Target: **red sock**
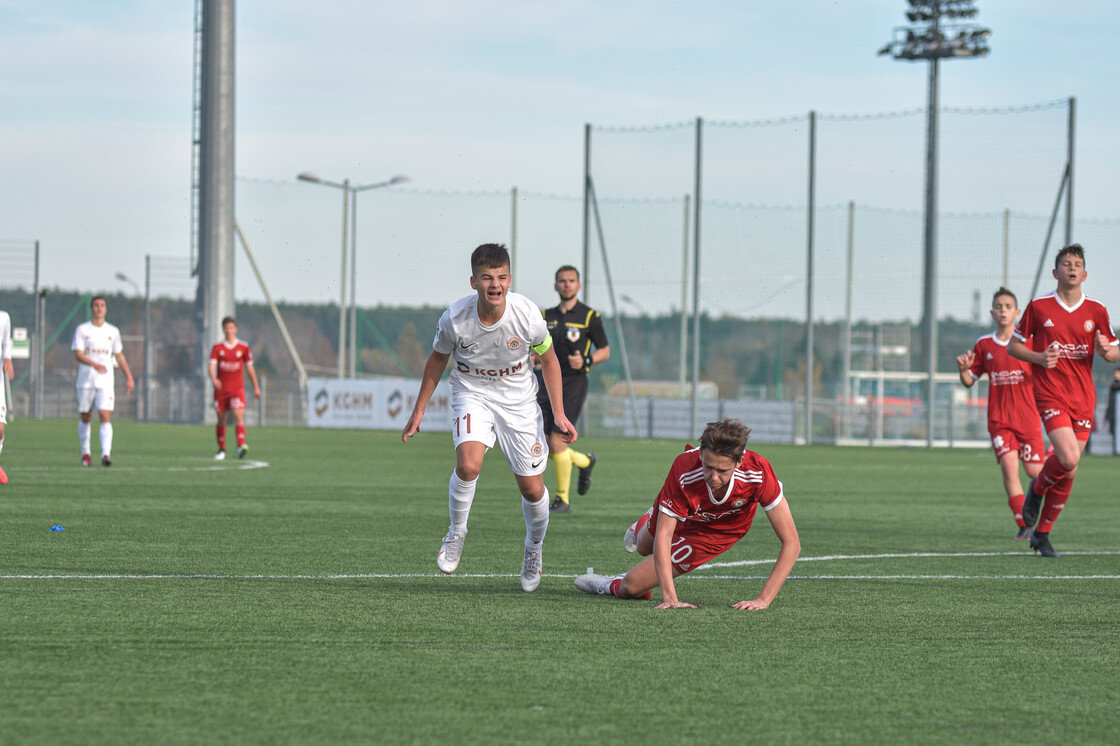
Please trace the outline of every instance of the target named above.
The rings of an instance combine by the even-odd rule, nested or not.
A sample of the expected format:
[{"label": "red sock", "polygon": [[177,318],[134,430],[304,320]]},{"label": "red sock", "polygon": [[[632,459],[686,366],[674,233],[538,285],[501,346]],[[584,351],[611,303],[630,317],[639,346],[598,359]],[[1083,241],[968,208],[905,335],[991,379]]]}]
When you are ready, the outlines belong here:
[{"label": "red sock", "polygon": [[1068,500],[1072,489],[1073,477],[1067,477],[1049,490],[1046,496],[1036,531],[1042,533],[1049,533]]},{"label": "red sock", "polygon": [[244,425],[235,426],[236,439],[238,448],[242,448],[245,444],[246,438],[246,429]]},{"label": "red sock", "polygon": [[1018,527],[1022,528],[1026,525],[1022,517],[1022,507],[1026,497],[1022,494],[1012,496],[1008,498],[1008,503]]},{"label": "red sock", "polygon": [[[621,593],[622,578],[616,578],[611,582],[609,590],[612,595],[620,598],[624,598]],[[652,590],[651,590],[636,598],[643,600],[649,600],[652,596]]]},{"label": "red sock", "polygon": [[1051,455],[1046,460],[1042,470],[1035,481],[1035,492],[1040,495],[1044,495],[1059,482],[1071,473],[1074,469],[1067,469],[1063,466],[1055,455]]},{"label": "red sock", "polygon": [[223,451],[225,450],[226,428],[223,424],[216,425],[216,433],[218,448]]}]

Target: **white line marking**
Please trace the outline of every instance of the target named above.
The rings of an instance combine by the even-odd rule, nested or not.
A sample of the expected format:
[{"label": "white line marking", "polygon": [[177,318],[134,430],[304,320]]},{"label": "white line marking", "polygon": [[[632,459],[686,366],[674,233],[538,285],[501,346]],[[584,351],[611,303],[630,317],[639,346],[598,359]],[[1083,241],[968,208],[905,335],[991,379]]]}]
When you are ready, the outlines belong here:
[{"label": "white line marking", "polygon": [[[212,459],[187,459],[206,462],[206,466],[122,466],[114,465],[107,470],[96,463],[91,467],[84,467],[76,465],[75,468],[87,468],[95,471],[100,470],[108,472],[130,472],[149,471],[172,472],[189,472],[236,470],[245,470],[269,467],[269,462],[250,459],[239,460],[231,463],[221,462],[214,463]],[[8,472],[24,472],[57,471],[57,467],[39,466],[7,467]]]},{"label": "white line marking", "polygon": [[[972,552],[950,553],[923,552],[911,553],[889,553],[858,555],[832,555],[816,557],[799,557],[798,563],[820,561],[876,559],[897,558],[928,558],[1016,556],[1029,557],[1033,556],[1033,552],[1021,551],[1007,551],[1005,552]],[[774,563],[776,558],[757,560],[746,560],[730,562],[711,562],[699,568],[694,572],[712,568],[723,568],[749,566]],[[1064,551],[1062,556],[1085,556],[1120,555],[1120,551]]]},{"label": "white line marking", "polygon": [[[312,580],[397,579],[424,579],[441,577],[487,579],[520,577],[516,574],[490,573],[444,575],[440,573],[351,573],[329,574],[273,574],[170,573],[166,574],[22,574],[0,575],[0,580],[104,580],[125,579],[148,580]],[[1120,579],[1119,574],[1062,575],[1038,575],[1016,574],[991,575],[937,574],[853,574],[849,575],[789,575],[790,579],[815,580],[961,579],[966,580],[1065,580]],[[938,553],[923,552],[862,555],[835,555],[799,558],[798,562],[862,559],[901,558],[940,558],[1010,556],[1033,557],[1032,553],[1016,552]],[[766,559],[719,563],[710,563],[689,574],[689,577],[722,580],[764,580],[769,576],[697,574],[699,570],[716,567],[727,568],[773,563],[776,559]],[[1120,555],[1120,551],[1069,551],[1063,555],[1100,556]],[[562,574],[545,574],[544,577],[570,579],[576,576]]]}]

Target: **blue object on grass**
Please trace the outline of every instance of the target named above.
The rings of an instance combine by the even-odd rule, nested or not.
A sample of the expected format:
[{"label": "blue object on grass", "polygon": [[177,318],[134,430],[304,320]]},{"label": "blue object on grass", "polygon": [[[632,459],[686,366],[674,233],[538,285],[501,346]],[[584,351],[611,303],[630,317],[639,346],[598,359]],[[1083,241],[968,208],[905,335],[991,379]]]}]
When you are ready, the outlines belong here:
[{"label": "blue object on grass", "polygon": [[64,527],[60,524],[56,524],[50,528],[50,531],[59,531],[57,532],[65,531]]}]

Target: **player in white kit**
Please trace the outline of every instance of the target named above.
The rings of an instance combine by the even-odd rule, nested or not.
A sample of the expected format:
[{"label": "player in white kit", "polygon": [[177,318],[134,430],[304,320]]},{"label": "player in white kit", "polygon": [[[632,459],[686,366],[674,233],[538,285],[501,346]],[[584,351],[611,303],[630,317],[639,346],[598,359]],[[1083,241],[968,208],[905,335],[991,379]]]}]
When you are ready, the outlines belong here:
[{"label": "player in white kit", "polygon": [[91,320],[77,326],[72,346],[75,357],[79,365],[76,385],[79,415],[79,436],[83,466],[91,465],[91,417],[93,406],[97,407],[100,422],[99,437],[102,453],[102,464],[107,467],[111,465],[111,455],[113,431],[111,416],[114,406],[114,360],[126,375],[127,392],[132,393],[134,382],[125,358],[119,329],[106,321],[107,303],[103,296],[95,296],[91,302]]},{"label": "player in white kit", "polygon": [[[0,453],[2,453],[4,442],[6,421],[7,403],[6,389],[8,382],[14,378],[14,371],[11,359],[12,344],[10,315],[6,312],[0,310],[0,374],[3,378],[0,382]],[[0,485],[6,484],[9,479],[1,466],[0,469]]]},{"label": "player in white kit", "polygon": [[450,360],[455,364],[450,375],[454,416],[452,432],[458,462],[449,482],[450,527],[437,556],[437,567],[444,573],[453,573],[459,563],[467,529],[467,522],[484,456],[497,441],[515,475],[522,497],[522,508],[526,526],[525,552],[521,573],[521,588],[529,593],[538,587],[542,572],[542,547],[549,516],[548,492],[542,479],[548,456],[541,409],[536,402],[537,386],[530,358],[530,349],[540,356],[544,382],[551,403],[557,429],[563,431],[565,443],[575,442],[578,433],[564,414],[560,365],[551,346],[552,340],[539,308],[526,297],[511,291],[510,257],[504,245],[484,244],[473,251],[471,286],[477,293],[458,300],[441,316],[416,403],[401,436],[404,443],[419,430],[427,405]]}]

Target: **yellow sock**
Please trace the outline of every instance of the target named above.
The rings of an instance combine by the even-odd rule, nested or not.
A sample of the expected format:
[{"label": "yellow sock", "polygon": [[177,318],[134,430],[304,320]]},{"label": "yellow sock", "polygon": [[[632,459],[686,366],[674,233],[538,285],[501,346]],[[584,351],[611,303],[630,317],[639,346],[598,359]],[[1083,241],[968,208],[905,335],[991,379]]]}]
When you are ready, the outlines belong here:
[{"label": "yellow sock", "polygon": [[549,457],[553,464],[556,472],[557,486],[555,496],[565,504],[569,504],[569,497],[572,469],[572,464],[569,454],[573,452],[569,448],[561,452],[551,454]]},{"label": "yellow sock", "polygon": [[570,455],[570,461],[572,465],[578,468],[586,468],[591,464],[590,459],[586,454],[578,452],[570,448],[566,450]]}]

